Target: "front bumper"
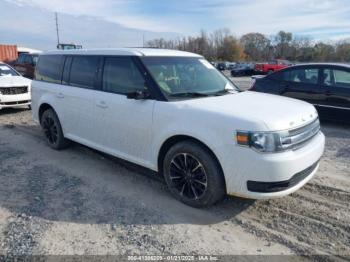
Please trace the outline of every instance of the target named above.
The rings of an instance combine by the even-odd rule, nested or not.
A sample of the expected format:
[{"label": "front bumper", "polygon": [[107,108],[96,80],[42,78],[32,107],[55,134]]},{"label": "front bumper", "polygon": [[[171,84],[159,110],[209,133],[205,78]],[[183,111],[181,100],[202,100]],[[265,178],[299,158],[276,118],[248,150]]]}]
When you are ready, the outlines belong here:
[{"label": "front bumper", "polygon": [[10,108],[17,107],[26,106],[31,104],[31,97],[30,93],[23,93],[25,94],[11,95],[0,95],[0,109],[5,108]]},{"label": "front bumper", "polygon": [[324,150],[325,138],[321,131],[316,136],[301,148],[280,153],[268,154],[259,153],[249,148],[241,147],[235,147],[230,154],[230,156],[238,156],[235,158],[231,157],[227,157],[222,165],[224,172],[226,181],[227,191],[229,195],[235,195],[248,198],[259,199],[281,197],[289,194],[299,189],[313,177],[319,166],[318,162],[322,155]]}]

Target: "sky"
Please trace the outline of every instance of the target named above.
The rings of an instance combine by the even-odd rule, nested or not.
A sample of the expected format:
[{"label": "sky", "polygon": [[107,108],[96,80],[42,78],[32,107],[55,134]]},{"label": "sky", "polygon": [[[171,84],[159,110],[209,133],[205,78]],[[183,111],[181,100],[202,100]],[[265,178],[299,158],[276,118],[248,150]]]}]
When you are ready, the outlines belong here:
[{"label": "sky", "polygon": [[186,0],[44,0],[0,0],[0,43],[13,43],[41,49],[55,49],[56,40],[54,12],[58,12],[59,19],[60,37],[63,42],[73,42],[88,47],[105,47],[142,46],[143,37],[147,40],[160,37],[169,38],[175,38],[181,36],[195,35],[202,29],[208,32],[222,28],[227,28],[238,37],[248,32],[258,32],[271,35],[283,30],[291,32],[295,35],[312,37],[312,39],[327,41],[350,38],[350,0]]}]

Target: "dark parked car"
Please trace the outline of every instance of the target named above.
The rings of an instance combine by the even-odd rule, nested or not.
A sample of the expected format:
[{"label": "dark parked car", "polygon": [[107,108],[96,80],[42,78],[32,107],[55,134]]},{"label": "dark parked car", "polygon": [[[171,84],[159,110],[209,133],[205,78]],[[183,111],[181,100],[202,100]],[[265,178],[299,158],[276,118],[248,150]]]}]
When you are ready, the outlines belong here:
[{"label": "dark parked car", "polygon": [[220,62],[222,63],[218,63],[217,65],[217,69],[221,71],[226,70],[226,63]]},{"label": "dark parked car", "polygon": [[243,76],[249,76],[253,74],[254,74],[254,64],[250,64],[247,63],[243,64],[238,64],[235,68],[231,70],[231,75],[232,77]]},{"label": "dark parked car", "polygon": [[303,100],[315,105],[321,118],[329,120],[341,121],[350,123],[350,65],[341,64],[322,63],[324,64],[306,64],[289,67],[261,78],[255,78],[251,90],[254,91],[276,94]]},{"label": "dark parked car", "polygon": [[34,75],[35,68],[38,58],[39,54],[31,53],[21,53],[18,58],[12,65],[22,76],[33,79]]}]

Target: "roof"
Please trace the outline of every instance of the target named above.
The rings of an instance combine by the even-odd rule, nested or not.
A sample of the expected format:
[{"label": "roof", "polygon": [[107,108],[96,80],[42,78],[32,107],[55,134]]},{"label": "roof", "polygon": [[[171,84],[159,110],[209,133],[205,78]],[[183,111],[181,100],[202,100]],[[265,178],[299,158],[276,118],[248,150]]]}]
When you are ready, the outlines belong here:
[{"label": "roof", "polygon": [[291,67],[306,66],[340,66],[350,68],[350,64],[343,63],[339,63],[323,62],[319,62],[317,63],[303,63],[294,65]]},{"label": "roof", "polygon": [[35,49],[24,47],[17,47],[17,51],[21,53],[30,53],[28,54],[36,53],[40,53],[43,51],[36,49]]},{"label": "roof", "polygon": [[186,57],[202,57],[200,55],[188,52],[183,51],[171,50],[167,49],[147,48],[112,48],[108,49],[85,49],[63,50],[59,50],[44,52],[43,55],[52,54],[72,54],[83,55],[81,54],[90,55],[109,55],[142,56],[163,56]]}]

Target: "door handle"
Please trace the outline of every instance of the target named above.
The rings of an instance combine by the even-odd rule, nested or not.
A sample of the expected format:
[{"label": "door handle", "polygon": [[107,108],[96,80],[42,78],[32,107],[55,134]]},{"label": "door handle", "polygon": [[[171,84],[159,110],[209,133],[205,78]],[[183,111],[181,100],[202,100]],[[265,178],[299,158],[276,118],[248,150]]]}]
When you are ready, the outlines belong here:
[{"label": "door handle", "polygon": [[102,109],[108,108],[108,106],[105,101],[100,101],[96,104],[97,107],[104,108]]},{"label": "door handle", "polygon": [[58,98],[64,98],[63,92],[62,94],[61,92],[56,95]]}]

